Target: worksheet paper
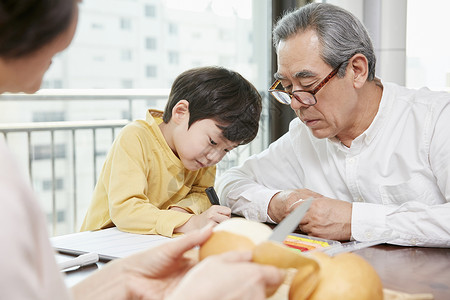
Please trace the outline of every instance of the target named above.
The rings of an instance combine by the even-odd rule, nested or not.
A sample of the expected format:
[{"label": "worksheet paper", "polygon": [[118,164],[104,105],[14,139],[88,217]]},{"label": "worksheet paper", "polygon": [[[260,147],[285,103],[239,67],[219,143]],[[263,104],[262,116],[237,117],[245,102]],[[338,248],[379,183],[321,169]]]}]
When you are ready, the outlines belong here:
[{"label": "worksheet paper", "polygon": [[140,251],[154,247],[170,241],[173,238],[170,238],[158,235],[148,235],[128,233],[120,231],[115,227],[94,231],[88,231],[59,236],[50,238],[51,243],[55,250],[61,253],[76,255],[92,252],[99,254],[100,259],[105,260],[111,260],[117,258],[125,257]]}]

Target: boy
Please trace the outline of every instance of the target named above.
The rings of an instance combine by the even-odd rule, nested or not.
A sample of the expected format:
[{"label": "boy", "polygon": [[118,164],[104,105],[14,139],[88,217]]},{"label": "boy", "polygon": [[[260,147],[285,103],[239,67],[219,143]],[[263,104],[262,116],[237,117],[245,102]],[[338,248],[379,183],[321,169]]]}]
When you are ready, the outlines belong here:
[{"label": "boy", "polygon": [[154,110],[149,110],[145,121],[141,120],[135,121],[125,126],[113,144],[99,177],[90,207],[81,228],[82,231],[107,228],[114,226],[123,231],[144,234],[157,234],[170,237],[178,233],[184,233],[202,227],[210,222],[219,223],[229,218],[231,212],[228,207],[211,205],[204,191],[208,187],[214,184],[215,166],[227,152],[240,145],[248,143],[256,137],[262,107],[260,95],[253,85],[236,72],[219,67],[203,67],[186,71],[177,77],[174,81],[164,113]]}]

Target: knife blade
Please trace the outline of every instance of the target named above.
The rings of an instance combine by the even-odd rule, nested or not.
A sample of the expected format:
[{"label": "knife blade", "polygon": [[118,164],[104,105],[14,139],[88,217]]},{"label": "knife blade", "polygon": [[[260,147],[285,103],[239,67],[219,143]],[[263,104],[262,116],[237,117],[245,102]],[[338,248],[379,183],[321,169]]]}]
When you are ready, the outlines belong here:
[{"label": "knife blade", "polygon": [[288,234],[292,233],[299,224],[304,216],[308,210],[311,204],[314,199],[311,197],[301,203],[297,208],[286,217],[274,228],[272,233],[269,238],[269,240],[278,242],[282,243]]}]

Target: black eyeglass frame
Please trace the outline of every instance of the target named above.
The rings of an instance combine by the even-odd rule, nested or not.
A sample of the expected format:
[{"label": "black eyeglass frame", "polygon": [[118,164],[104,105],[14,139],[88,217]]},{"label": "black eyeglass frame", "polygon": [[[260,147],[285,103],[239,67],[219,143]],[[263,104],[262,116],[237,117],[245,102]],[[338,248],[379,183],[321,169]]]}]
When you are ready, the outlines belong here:
[{"label": "black eyeglass frame", "polygon": [[[284,90],[276,89],[276,88],[281,82],[280,80],[276,80],[269,89],[268,92],[279,102],[286,105],[290,105],[293,97],[295,97],[300,102],[305,105],[312,106],[316,104],[317,100],[315,94],[329,82],[338,72],[343,63],[342,63],[329,73],[312,91],[301,90],[297,90],[290,92]],[[312,95],[315,102],[311,104],[309,103],[305,103],[299,96],[294,93],[307,93]],[[280,92],[289,95],[289,102],[283,100],[277,97],[275,93],[280,93]]]}]

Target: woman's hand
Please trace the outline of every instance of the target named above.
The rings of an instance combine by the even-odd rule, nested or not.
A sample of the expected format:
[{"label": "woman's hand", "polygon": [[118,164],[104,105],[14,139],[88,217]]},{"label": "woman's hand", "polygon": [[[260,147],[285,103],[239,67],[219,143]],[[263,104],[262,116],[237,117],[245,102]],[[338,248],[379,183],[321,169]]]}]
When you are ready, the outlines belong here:
[{"label": "woman's hand", "polygon": [[234,251],[219,255],[211,256],[202,261],[189,271],[180,282],[168,299],[172,300],[185,299],[207,300],[212,299],[237,299],[242,300],[249,299],[253,300],[266,299],[266,290],[275,290],[283,281],[284,277],[284,273],[280,270],[272,266],[262,265],[251,262],[252,254],[250,251]]},{"label": "woman's hand", "polygon": [[168,293],[173,290],[178,283],[197,261],[183,256],[184,253],[192,248],[205,242],[211,234],[211,226],[208,226],[202,230],[193,232],[184,236],[174,239],[160,246],[133,255],[126,258],[115,260],[109,263],[101,269],[71,288],[75,299],[162,299],[166,297]]},{"label": "woman's hand", "polygon": [[195,259],[184,257],[185,252],[205,242],[211,234],[211,225],[203,229],[175,239],[162,245],[126,258],[116,260],[109,263],[104,267],[72,288],[74,299],[81,299],[85,300],[96,299],[191,299],[199,300],[206,299],[265,299],[265,290],[277,288],[283,281],[284,273],[275,267],[259,265],[251,262],[251,252],[231,252],[220,255],[212,256],[197,264]]}]

